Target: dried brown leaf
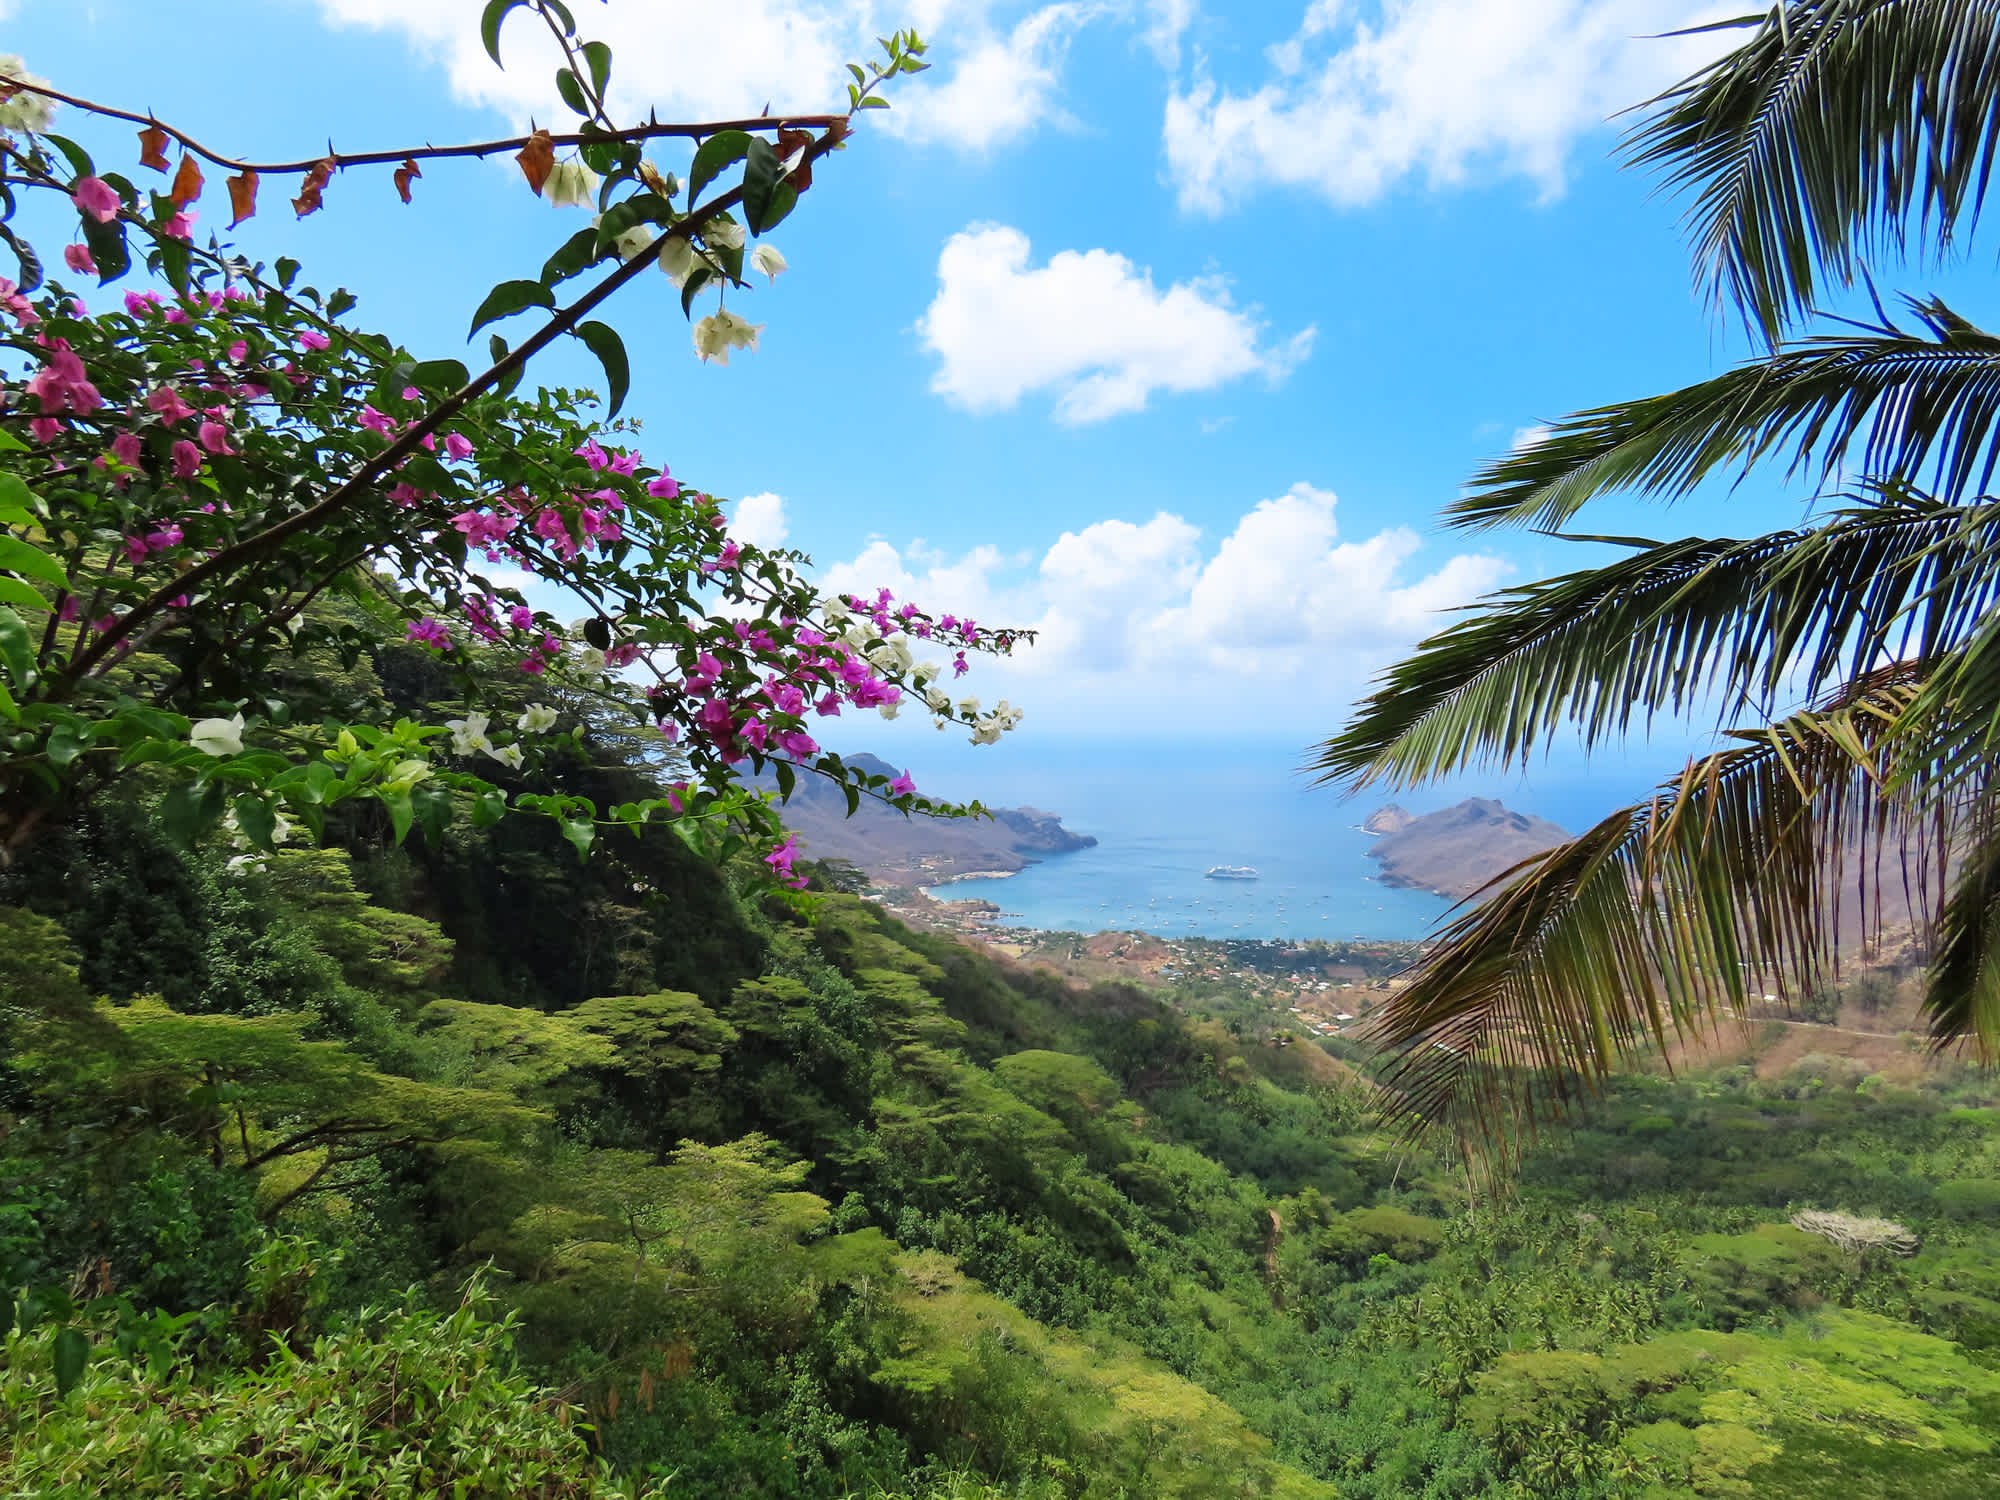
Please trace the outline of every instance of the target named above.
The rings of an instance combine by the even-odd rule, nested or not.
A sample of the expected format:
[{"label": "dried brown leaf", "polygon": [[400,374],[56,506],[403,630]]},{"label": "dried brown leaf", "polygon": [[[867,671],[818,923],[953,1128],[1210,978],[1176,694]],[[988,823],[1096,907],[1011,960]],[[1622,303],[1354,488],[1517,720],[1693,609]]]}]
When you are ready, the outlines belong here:
[{"label": "dried brown leaf", "polygon": [[292,201],[297,216],[301,218],[322,208],[322,192],[329,181],[334,167],[333,159],[329,158],[316,163],[308,172],[302,186],[301,194]]},{"label": "dried brown leaf", "polygon": [[420,178],[422,174],[415,160],[411,158],[405,160],[394,174],[394,181],[402,202],[407,205],[411,202],[410,183],[412,179]]},{"label": "dried brown leaf", "polygon": [[229,177],[226,181],[232,211],[231,228],[253,216],[256,210],[256,199],[259,176],[254,170],[246,169],[243,173]]},{"label": "dried brown leaf", "polygon": [[184,208],[198,199],[204,186],[204,178],[196,158],[191,154],[184,154],[170,189],[169,196],[177,208]]},{"label": "dried brown leaf", "polygon": [[164,172],[169,168],[165,149],[170,137],[165,129],[157,124],[152,124],[138,132],[141,150],[140,165]]},{"label": "dried brown leaf", "polygon": [[554,165],[555,153],[550,133],[545,129],[537,129],[516,158],[530,187],[539,196]]}]

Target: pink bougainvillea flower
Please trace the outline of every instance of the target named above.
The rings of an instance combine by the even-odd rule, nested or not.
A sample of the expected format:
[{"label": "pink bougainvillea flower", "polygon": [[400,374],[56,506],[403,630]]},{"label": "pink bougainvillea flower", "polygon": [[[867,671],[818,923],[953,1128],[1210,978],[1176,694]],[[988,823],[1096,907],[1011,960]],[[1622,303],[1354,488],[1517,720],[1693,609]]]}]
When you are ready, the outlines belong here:
[{"label": "pink bougainvillea flower", "polygon": [[159,415],[164,424],[172,425],[194,414],[195,408],[185,402],[173,386],[161,386],[148,395],[146,402],[147,407]]},{"label": "pink bougainvillea flower", "polygon": [[400,482],[389,490],[388,498],[400,507],[407,508],[414,506],[421,500],[427,497],[427,493],[418,489],[406,482]]},{"label": "pink bougainvillea flower", "polygon": [[394,424],[391,418],[370,405],[364,405],[359,417],[359,423],[363,428],[387,435],[392,433]]},{"label": "pink bougainvillea flower", "polygon": [[639,657],[640,647],[635,643],[628,642],[615,645],[605,652],[606,663],[609,668],[622,668],[630,665]]},{"label": "pink bougainvillea flower", "polygon": [[231,343],[227,351],[227,357],[231,362],[240,364],[247,358],[248,352],[247,340],[238,339]]},{"label": "pink bougainvillea flower", "polygon": [[227,427],[219,421],[211,420],[201,423],[198,430],[198,437],[202,447],[211,453],[222,455],[233,455],[237,451],[229,446]]},{"label": "pink bougainvillea flower", "polygon": [[182,528],[176,523],[166,522],[147,535],[146,542],[149,548],[154,551],[164,551],[181,544],[184,539]]},{"label": "pink bougainvillea flower", "polygon": [[445,437],[445,446],[448,459],[461,460],[470,457],[474,451],[473,444],[461,434],[451,433]]},{"label": "pink bougainvillea flower", "polygon": [[0,277],[0,308],[13,316],[24,327],[40,321],[40,316],[24,294],[20,292],[12,280]]},{"label": "pink bougainvillea flower", "polygon": [[87,176],[77,180],[72,193],[72,200],[80,212],[100,223],[107,222],[117,215],[122,207],[122,201],[115,189],[96,176]]},{"label": "pink bougainvillea flower", "polygon": [[193,223],[199,216],[198,211],[188,207],[182,207],[161,226],[161,232],[168,237],[185,241],[191,240]]},{"label": "pink bougainvillea flower", "polygon": [[58,619],[65,623],[73,623],[80,617],[81,605],[79,597],[74,594],[65,594],[57,612]]},{"label": "pink bougainvillea flower", "polygon": [[656,498],[677,498],[680,491],[679,483],[664,471],[660,475],[647,482],[646,491],[649,496]]},{"label": "pink bougainvillea flower", "polygon": [[891,796],[898,796],[913,795],[916,790],[915,784],[906,769],[889,783],[888,790]]},{"label": "pink bougainvillea flower", "polygon": [[143,452],[142,444],[137,434],[128,431],[119,433],[113,440],[111,446],[112,455],[120,463],[129,467],[138,465]]},{"label": "pink bougainvillea flower", "polygon": [[124,306],[127,313],[135,317],[142,317],[153,311],[157,311],[161,303],[161,299],[158,293],[152,292],[127,291],[124,295]]},{"label": "pink bougainvillea flower", "polygon": [[[176,307],[168,307],[164,310],[163,317],[166,322],[172,324],[186,324],[191,321],[188,315],[183,309]],[[198,362],[190,361],[190,368],[199,368]]]},{"label": "pink bougainvillea flower", "polygon": [[88,247],[81,244],[67,244],[63,251],[64,261],[67,268],[78,273],[94,275],[98,274],[98,268]]},{"label": "pink bougainvillea flower", "polygon": [[[657,725],[658,732],[668,744],[678,743],[680,735],[680,726],[674,721],[662,718]],[[678,798],[669,793],[674,811],[678,812],[682,810]]]},{"label": "pink bougainvillea flower", "polygon": [[541,675],[545,670],[546,664],[545,659],[539,656],[531,656],[521,660],[518,665],[520,671],[529,675]]},{"label": "pink bougainvillea flower", "polygon": [[301,348],[310,351],[323,351],[330,347],[330,336],[316,330],[308,329],[299,333],[298,342]]},{"label": "pink bougainvillea flower", "polygon": [[184,479],[193,477],[200,472],[203,462],[200,451],[193,442],[184,439],[174,442],[171,451],[171,471],[174,477]]},{"label": "pink bougainvillea flower", "polygon": [[38,442],[46,443],[54,441],[64,430],[63,424],[58,420],[50,417],[35,417],[29,423],[31,436]]},{"label": "pink bougainvillea flower", "polygon": [[802,730],[790,730],[779,735],[779,742],[788,754],[795,758],[802,759],[816,753],[819,747],[816,741]]},{"label": "pink bougainvillea flower", "polygon": [[609,465],[610,472],[617,475],[628,477],[634,473],[641,460],[641,455],[636,452],[624,452],[612,455]]},{"label": "pink bougainvillea flower", "polygon": [[43,414],[68,411],[83,415],[103,406],[103,399],[89,379],[82,361],[71,349],[65,339],[44,340],[47,363],[26,385],[27,391],[39,398]]},{"label": "pink bougainvillea flower", "polygon": [[510,623],[515,629],[525,631],[534,628],[534,619],[532,610],[524,605],[515,605],[510,608],[508,616]]},{"label": "pink bougainvillea flower", "polygon": [[137,534],[125,536],[123,544],[128,560],[135,565],[145,560],[150,550],[145,537]]},{"label": "pink bougainvillea flower", "polygon": [[587,465],[593,472],[601,470],[607,466],[610,461],[608,456],[594,438],[588,438],[583,445],[574,450],[577,456],[583,457]]},{"label": "pink bougainvillea flower", "polygon": [[435,619],[427,616],[418,620],[409,622],[406,628],[408,639],[413,642],[431,646],[441,651],[451,650],[451,642],[444,626]]}]

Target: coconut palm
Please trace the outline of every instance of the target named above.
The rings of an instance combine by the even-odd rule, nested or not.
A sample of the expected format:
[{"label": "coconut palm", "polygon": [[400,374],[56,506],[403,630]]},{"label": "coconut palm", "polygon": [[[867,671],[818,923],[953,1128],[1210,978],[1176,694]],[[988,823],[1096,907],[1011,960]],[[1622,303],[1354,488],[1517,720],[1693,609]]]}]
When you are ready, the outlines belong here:
[{"label": "coconut palm", "polygon": [[[1880,254],[1919,264],[1949,257],[1975,228],[2000,146],[2000,0],[1795,0],[1738,22],[1741,45],[1653,102],[1627,149],[1685,196],[1700,281],[1758,342],[1755,358],[1688,389],[1581,411],[1484,470],[1447,516],[1454,527],[1564,529],[1593,498],[1613,492],[1672,502],[1703,482],[1772,466],[1813,490],[1804,525],[1755,539],[1587,537],[1625,549],[1617,561],[1499,593],[1392,669],[1317,759],[1326,780],[1353,789],[1523,763],[1560,731],[1575,730],[1588,746],[1641,729],[1654,717],[1727,706],[1729,740],[1649,798],[1506,874],[1447,927],[1377,1026],[1405,1115],[1495,1144],[1588,1091],[1623,1057],[1744,1010],[1770,989],[1799,998],[1821,987],[1842,941],[1873,935],[1883,883],[1905,883],[1930,963],[1925,1006],[1934,1041],[2000,1058],[2000,798],[1991,763],[2000,721],[2000,499],[1989,495],[2000,460],[2000,342],[1933,296],[1883,303],[1864,270]],[[1862,286],[1875,310],[1860,322],[1815,313],[1824,295]]]}]

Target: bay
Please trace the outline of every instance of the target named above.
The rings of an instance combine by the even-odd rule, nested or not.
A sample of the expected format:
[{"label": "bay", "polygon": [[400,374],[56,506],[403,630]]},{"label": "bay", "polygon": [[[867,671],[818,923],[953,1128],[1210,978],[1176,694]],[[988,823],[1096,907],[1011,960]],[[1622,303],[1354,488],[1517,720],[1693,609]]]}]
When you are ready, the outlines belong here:
[{"label": "bay", "polygon": [[[1481,794],[1579,831],[1657,780],[1658,768],[1607,761],[1555,763],[1527,776],[1464,779],[1414,792],[1338,798],[1301,772],[1305,752],[1291,745],[1129,747],[1067,743],[989,756],[938,755],[918,768],[919,784],[929,793],[1001,806],[1033,806],[1061,814],[1065,828],[1098,838],[1096,847],[1048,857],[1005,879],[959,881],[931,889],[940,899],[985,898],[1003,908],[998,925],[1072,931],[1137,930],[1164,936],[1282,939],[1422,938],[1449,912],[1453,903],[1425,892],[1383,886],[1367,850],[1374,839],[1356,825],[1389,799],[1420,815]],[[1260,872],[1255,881],[1209,879],[1205,872],[1221,865],[1251,866]]]}]

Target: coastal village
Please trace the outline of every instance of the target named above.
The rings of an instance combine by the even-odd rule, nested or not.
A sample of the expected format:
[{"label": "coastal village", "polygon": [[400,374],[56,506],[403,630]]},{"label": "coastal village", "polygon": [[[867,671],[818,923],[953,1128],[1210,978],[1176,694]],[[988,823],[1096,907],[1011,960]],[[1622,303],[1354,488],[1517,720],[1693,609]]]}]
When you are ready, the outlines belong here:
[{"label": "coastal village", "polygon": [[1272,1036],[1337,1037],[1364,1021],[1402,982],[1397,976],[1419,956],[1420,944],[1385,939],[1348,941],[1166,937],[1138,932],[1105,931],[1088,934],[998,925],[1003,909],[985,899],[939,900],[916,886],[895,886],[868,892],[868,897],[914,928],[942,933],[1010,962],[1056,972],[1076,986],[1119,981],[1146,986],[1175,1000],[1184,1011],[1219,1009],[1268,1017],[1257,1029]]}]

